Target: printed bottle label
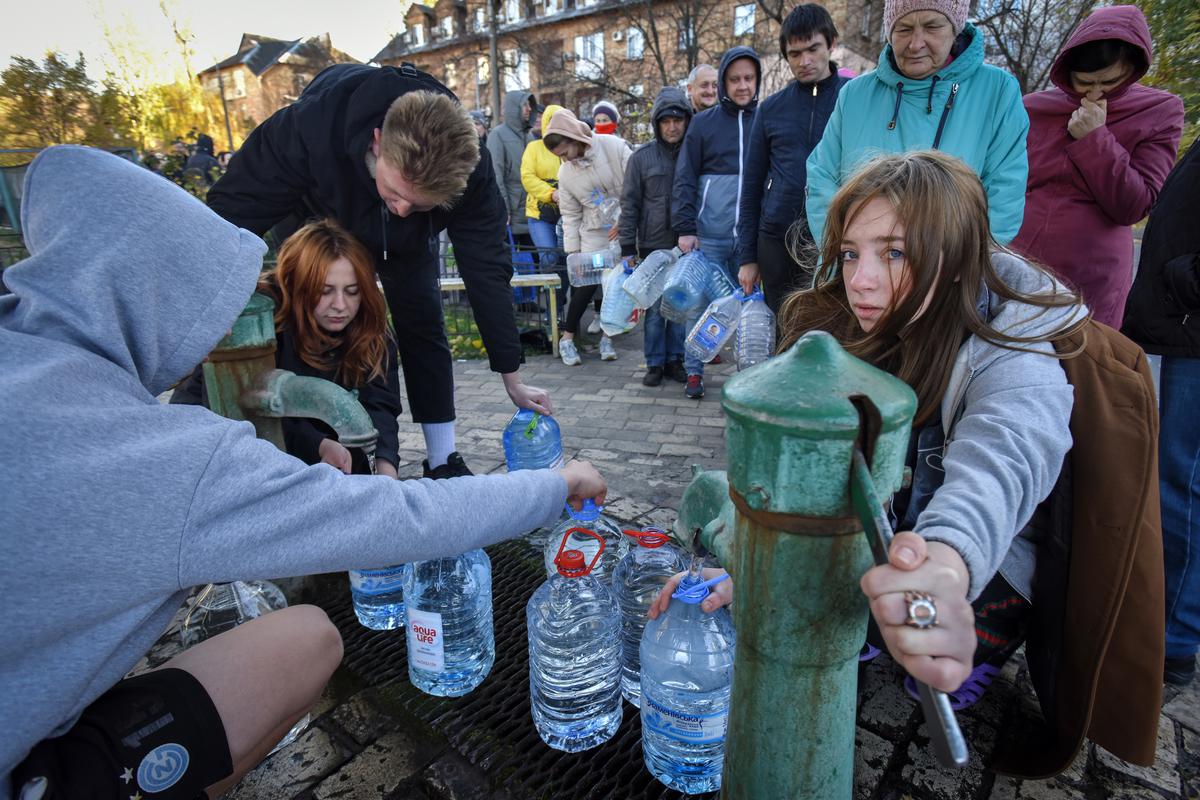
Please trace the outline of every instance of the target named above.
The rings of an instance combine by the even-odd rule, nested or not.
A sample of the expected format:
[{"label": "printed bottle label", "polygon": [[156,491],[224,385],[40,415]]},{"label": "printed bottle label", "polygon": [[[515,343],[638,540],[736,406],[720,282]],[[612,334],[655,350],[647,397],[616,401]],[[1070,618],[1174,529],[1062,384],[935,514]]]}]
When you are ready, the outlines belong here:
[{"label": "printed bottle label", "polygon": [[603,269],[605,266],[605,254],[602,252],[597,252],[592,254],[592,264],[594,269]]},{"label": "printed bottle label", "polygon": [[727,725],[728,709],[713,714],[703,715],[689,714],[668,708],[653,700],[643,693],[641,712],[642,723],[655,732],[678,741],[699,744],[718,742],[724,739]]},{"label": "printed bottle label", "polygon": [[376,595],[389,594],[402,591],[402,582],[404,565],[397,565],[380,569],[364,569],[350,570],[348,574],[351,586],[353,591],[364,595]]},{"label": "printed bottle label", "polygon": [[411,664],[420,669],[433,672],[443,672],[445,667],[442,617],[440,613],[425,611],[410,607],[406,609],[408,622],[407,633],[408,653]]},{"label": "printed bottle label", "polygon": [[727,326],[711,316],[707,316],[698,323],[695,339],[705,349],[715,352],[725,337],[726,339]]}]

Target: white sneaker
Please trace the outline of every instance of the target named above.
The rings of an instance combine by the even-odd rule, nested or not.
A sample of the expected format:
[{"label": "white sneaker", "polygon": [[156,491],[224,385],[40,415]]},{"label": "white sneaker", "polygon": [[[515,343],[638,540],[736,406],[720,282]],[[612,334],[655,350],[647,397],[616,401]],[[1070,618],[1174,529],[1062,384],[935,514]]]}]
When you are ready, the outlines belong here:
[{"label": "white sneaker", "polygon": [[561,361],[568,366],[576,366],[581,364],[581,359],[573,340],[564,340],[560,341],[559,347]]},{"label": "white sneaker", "polygon": [[610,337],[606,336],[601,338],[599,347],[600,357],[601,361],[612,361],[617,359],[618,357]]},{"label": "white sneaker", "polygon": [[590,334],[596,334],[601,333],[602,328],[597,315],[593,317],[586,330]]}]

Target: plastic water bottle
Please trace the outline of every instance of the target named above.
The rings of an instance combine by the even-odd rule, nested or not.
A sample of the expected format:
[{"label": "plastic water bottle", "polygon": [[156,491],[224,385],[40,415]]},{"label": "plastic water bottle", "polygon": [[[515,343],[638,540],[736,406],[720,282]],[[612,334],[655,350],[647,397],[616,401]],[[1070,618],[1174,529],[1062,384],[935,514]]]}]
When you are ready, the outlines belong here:
[{"label": "plastic water bottle", "polygon": [[604,278],[603,297],[600,315],[600,325],[606,336],[613,336],[628,332],[636,326],[638,319],[638,306],[632,296],[623,290],[624,283],[635,272],[628,260],[624,260]]},{"label": "plastic water bottle", "polygon": [[732,294],[713,301],[691,330],[685,343],[685,351],[691,356],[705,362],[711,361],[721,350],[737,328],[742,306],[742,294],[739,289]]},{"label": "plastic water bottle", "polygon": [[360,624],[373,630],[389,630],[405,627],[405,609],[403,585],[404,564],[374,569],[354,569],[348,571],[353,607]]},{"label": "plastic water bottle", "polygon": [[775,316],[765,301],[763,294],[759,289],[743,300],[741,313],[738,322],[734,348],[737,360],[738,370],[742,370],[766,360],[773,354],[775,347]]},{"label": "plastic water bottle", "polygon": [[467,694],[484,681],[493,666],[495,655],[492,608],[491,561],[483,550],[475,549],[454,557],[415,562],[407,566],[404,576],[404,590],[406,598],[408,661],[410,683],[430,695],[455,697]]},{"label": "plastic water bottle", "polygon": [[505,428],[502,438],[508,472],[524,469],[560,468],[564,463],[560,430],[554,418],[526,409],[519,409]]},{"label": "plastic water bottle", "polygon": [[[561,549],[578,549],[583,553],[585,560],[590,561],[600,548],[595,537],[599,536],[605,544],[602,559],[590,570],[596,578],[608,582],[620,561],[628,551],[629,543],[619,527],[601,513],[602,509],[591,498],[584,500],[582,510],[576,511],[566,504],[567,517],[555,527],[545,545],[544,554],[547,576],[557,574],[555,560]],[[563,548],[564,538],[567,544]]]},{"label": "plastic water bottle", "polygon": [[626,280],[623,289],[632,296],[637,307],[649,308],[661,297],[665,284],[682,253],[678,248],[656,250],[649,254]]},{"label": "plastic water bottle", "polygon": [[622,639],[622,663],[621,688],[623,696],[636,707],[640,705],[640,647],[644,628],[647,622],[646,613],[668,579],[686,567],[683,557],[669,542],[669,537],[659,529],[647,528],[642,531],[625,531],[627,536],[634,539],[636,543],[618,565],[612,579],[612,587],[621,611]]},{"label": "plastic water bottle", "polygon": [[692,570],[682,580],[666,612],[646,625],[640,650],[642,702],[641,706],[642,740],[645,766],[659,781],[672,788],[690,794],[717,791],[720,787],[735,654],[735,633],[727,607],[710,614],[702,610],[699,604],[709,593],[708,587],[728,576],[724,575],[705,582],[699,575],[699,560],[694,558]]},{"label": "plastic water bottle", "polygon": [[569,283],[574,287],[579,287],[600,284],[603,278],[604,271],[615,267],[620,260],[620,248],[618,243],[614,242],[611,246],[602,250],[582,253],[570,253],[566,259]]},{"label": "plastic water bottle", "polygon": [[686,323],[707,301],[707,296],[712,280],[713,267],[699,250],[694,250],[680,258],[665,284],[662,296],[661,314],[671,322]]},{"label": "plastic water bottle", "polygon": [[617,603],[606,582],[591,572],[606,550],[603,538],[593,534],[593,557],[587,562],[581,550],[565,549],[556,557],[556,572],[534,592],[526,607],[529,652],[531,705],[534,724],[543,741],[552,748],[568,752],[583,751],[608,741],[616,732],[622,719],[620,679],[621,662],[620,615]]},{"label": "plastic water bottle", "polygon": [[706,297],[710,301],[733,294],[738,287],[729,274],[721,265],[710,263],[711,271],[709,275],[709,283],[707,288]]}]

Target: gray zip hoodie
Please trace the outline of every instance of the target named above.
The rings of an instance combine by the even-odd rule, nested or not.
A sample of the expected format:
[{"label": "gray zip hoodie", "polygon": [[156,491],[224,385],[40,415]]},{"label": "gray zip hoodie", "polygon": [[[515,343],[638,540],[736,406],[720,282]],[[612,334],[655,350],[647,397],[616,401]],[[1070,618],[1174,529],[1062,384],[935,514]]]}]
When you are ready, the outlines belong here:
[{"label": "gray zip hoodie", "polygon": [[559,474],[547,470],[439,481],[399,481],[373,476],[346,476],[326,465],[309,466],[255,437],[252,425],[221,418],[197,406],[159,404],[155,398],[199,362],[227,331],[253,291],[265,248],[260,239],[224,221],[175,185],[122,159],[86,147],[55,147],[38,156],[25,178],[22,217],[30,257],[4,272],[11,295],[0,297],[0,491],[5,518],[0,540],[0,709],[0,798],[9,798],[9,773],[37,741],[66,731],[86,706],[125,675],[160,635],[190,586],[211,582],[308,574],[428,559],[494,543],[550,521],[562,509],[567,487]]},{"label": "gray zip hoodie", "polygon": [[[1051,344],[1021,345],[1023,352],[1002,348],[973,335],[964,343],[957,356],[940,409],[947,441],[943,453],[944,481],[918,519],[914,529],[926,539],[951,545],[963,558],[970,573],[969,599],[975,599],[998,570],[1020,594],[1031,600],[1035,556],[1034,531],[1028,527],[1037,506],[1051,493],[1072,443],[1069,425],[1074,392]],[[1011,335],[1030,336],[1047,333],[1087,314],[1083,305],[1046,309],[990,295],[987,316],[994,329]],[[1062,286],[1010,253],[996,253],[992,261],[1001,279],[1009,286],[1025,294],[1049,293]]]}]

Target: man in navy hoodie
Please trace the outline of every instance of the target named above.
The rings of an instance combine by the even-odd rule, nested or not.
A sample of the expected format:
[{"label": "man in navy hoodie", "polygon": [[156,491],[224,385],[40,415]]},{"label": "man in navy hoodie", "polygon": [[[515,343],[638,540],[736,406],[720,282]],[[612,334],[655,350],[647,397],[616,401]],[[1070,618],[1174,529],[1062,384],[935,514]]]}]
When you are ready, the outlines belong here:
[{"label": "man in navy hoodie", "polygon": [[[686,134],[675,173],[672,208],[672,225],[678,236],[678,246],[684,254],[700,247],[709,261],[726,269],[732,279],[736,280],[737,268],[735,246],[740,198],[743,190],[742,175],[761,82],[761,66],[757,54],[749,47],[740,46],[729,49],[722,58],[718,72],[718,104],[696,115]],[[684,363],[688,374],[685,396],[696,399],[703,397],[703,362],[687,356]]]},{"label": "man in navy hoodie", "polygon": [[316,217],[334,217],[372,252],[396,330],[399,355],[414,422],[421,424],[426,443],[425,477],[440,478],[471,474],[455,450],[452,358],[443,323],[438,267],[438,236],[447,230],[492,370],[501,373],[507,393],[515,405],[542,413],[551,412],[548,393],[521,383],[517,373],[522,356],[509,285],[513,270],[505,230],[508,211],[497,187],[489,152],[480,149],[473,121],[445,86],[407,63],[399,68],[338,64],[319,73],[295,103],[275,113],[252,132],[222,178],[208,191],[208,205],[224,218],[261,236],[280,222],[294,224]]},{"label": "man in navy hoodie", "polygon": [[803,253],[812,243],[803,217],[807,159],[821,137],[845,79],[837,74],[837,65],[830,60],[830,52],[835,46],[839,34],[826,8],[814,3],[797,6],[786,18],[780,31],[780,50],[796,78],[783,89],[763,101],[755,114],[742,181],[737,242],[738,281],[748,294],[761,277],[767,303],[777,314],[783,298],[793,289],[807,287],[812,275],[798,264],[792,253]]}]

